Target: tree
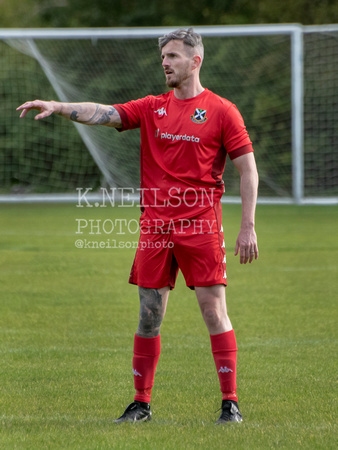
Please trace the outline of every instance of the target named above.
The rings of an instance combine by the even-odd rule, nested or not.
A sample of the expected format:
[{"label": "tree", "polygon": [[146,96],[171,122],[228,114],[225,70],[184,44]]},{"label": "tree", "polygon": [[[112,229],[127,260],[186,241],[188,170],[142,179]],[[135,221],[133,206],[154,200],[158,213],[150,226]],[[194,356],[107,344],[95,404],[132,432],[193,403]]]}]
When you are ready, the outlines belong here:
[{"label": "tree", "polygon": [[114,2],[106,0],[47,0],[0,0],[0,27],[114,27],[213,25],[252,24],[275,23],[300,23],[305,25],[312,24],[338,23],[338,2],[334,0],[286,0],[279,2],[272,0],[258,0],[254,2],[250,0],[187,0],[183,2],[179,0],[164,2],[157,0],[118,0]]}]

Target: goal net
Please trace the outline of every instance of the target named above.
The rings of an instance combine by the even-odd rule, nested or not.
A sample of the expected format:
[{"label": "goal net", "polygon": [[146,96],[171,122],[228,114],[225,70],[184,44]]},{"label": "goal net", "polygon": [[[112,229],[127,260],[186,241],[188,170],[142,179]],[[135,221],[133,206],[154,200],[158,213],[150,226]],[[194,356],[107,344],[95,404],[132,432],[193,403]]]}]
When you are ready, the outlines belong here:
[{"label": "goal net", "polygon": [[[100,187],[139,187],[139,155],[140,137],[138,129],[122,133],[106,127],[90,127],[73,123],[54,116],[42,121],[33,121],[34,112],[24,120],[19,120],[15,108],[27,100],[38,98],[48,100],[52,99],[73,102],[91,101],[106,104],[121,103],[151,94],[157,95],[167,90],[157,47],[157,39],[165,30],[158,29],[128,30],[121,34],[89,30],[56,30],[54,35],[41,34],[6,36],[0,42],[0,97],[2,101],[0,114],[0,194],[31,193],[75,193],[77,187],[90,187],[94,190]],[[292,33],[278,26],[266,33],[263,27],[233,27],[237,32],[230,32],[229,27],[195,27],[203,36],[205,58],[201,72],[202,85],[235,103],[241,112],[253,143],[260,177],[259,196],[273,200],[294,198],[295,176],[303,177],[303,196],[334,196],[338,194],[337,129],[337,84],[338,78],[337,31],[322,33],[315,32],[304,34],[304,116],[297,122],[304,125],[304,148],[298,148],[298,168],[295,172],[294,86],[296,72],[292,65]],[[227,197],[239,196],[239,178],[232,164],[228,160],[224,176]]]},{"label": "goal net", "polygon": [[304,36],[304,192],[306,196],[338,196],[338,191],[338,28],[331,30],[309,27]]}]

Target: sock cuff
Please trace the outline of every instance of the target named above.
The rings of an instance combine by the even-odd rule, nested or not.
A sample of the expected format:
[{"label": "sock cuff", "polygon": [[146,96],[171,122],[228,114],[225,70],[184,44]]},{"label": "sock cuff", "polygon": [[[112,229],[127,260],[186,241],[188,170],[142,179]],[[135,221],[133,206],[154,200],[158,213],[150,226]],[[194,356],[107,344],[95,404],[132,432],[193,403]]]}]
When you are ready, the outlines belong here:
[{"label": "sock cuff", "polygon": [[215,335],[210,335],[212,353],[215,353],[220,352],[225,350],[228,351],[237,351],[237,344],[235,334],[233,329],[229,331]]},{"label": "sock cuff", "polygon": [[143,407],[145,407],[150,403],[151,399],[151,394],[135,394],[134,399],[134,401],[137,401],[144,404]]},{"label": "sock cuff", "polygon": [[134,342],[134,353],[141,355],[148,356],[158,356],[161,352],[161,339],[160,335],[159,335],[155,337],[147,338],[141,337],[136,334],[135,333]]}]

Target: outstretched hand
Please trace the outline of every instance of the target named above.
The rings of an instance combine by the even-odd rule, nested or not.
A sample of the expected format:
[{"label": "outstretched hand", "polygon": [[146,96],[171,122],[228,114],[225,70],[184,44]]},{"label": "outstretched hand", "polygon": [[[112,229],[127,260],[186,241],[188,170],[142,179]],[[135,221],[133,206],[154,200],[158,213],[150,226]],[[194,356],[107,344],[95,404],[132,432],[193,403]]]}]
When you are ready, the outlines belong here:
[{"label": "outstretched hand", "polygon": [[45,118],[56,112],[59,112],[59,108],[57,103],[52,101],[48,102],[46,101],[37,100],[33,101],[29,101],[25,103],[17,108],[17,111],[22,111],[20,115],[20,119],[21,118],[25,117],[27,113],[31,110],[37,110],[41,112],[35,116],[35,120],[37,120]]},{"label": "outstretched hand", "polygon": [[240,230],[238,237],[236,241],[235,252],[235,257],[239,252],[240,256],[240,264],[246,264],[247,262],[252,263],[253,259],[258,259],[258,254],[257,237],[254,228],[246,230]]}]

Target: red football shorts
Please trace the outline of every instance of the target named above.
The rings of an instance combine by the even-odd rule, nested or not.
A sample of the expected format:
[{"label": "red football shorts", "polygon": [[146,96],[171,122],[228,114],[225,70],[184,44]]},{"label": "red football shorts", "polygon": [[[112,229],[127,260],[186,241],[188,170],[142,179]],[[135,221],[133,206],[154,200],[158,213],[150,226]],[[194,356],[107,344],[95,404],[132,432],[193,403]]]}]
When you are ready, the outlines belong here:
[{"label": "red football shorts", "polygon": [[129,282],[141,287],[157,289],[168,286],[174,288],[179,269],[181,269],[187,285],[189,288],[208,286],[219,284],[227,285],[225,247],[222,223],[222,213],[221,206],[219,202],[211,209],[194,218],[177,220],[165,225],[160,221],[150,228],[142,225],[138,247],[130,275]]}]

